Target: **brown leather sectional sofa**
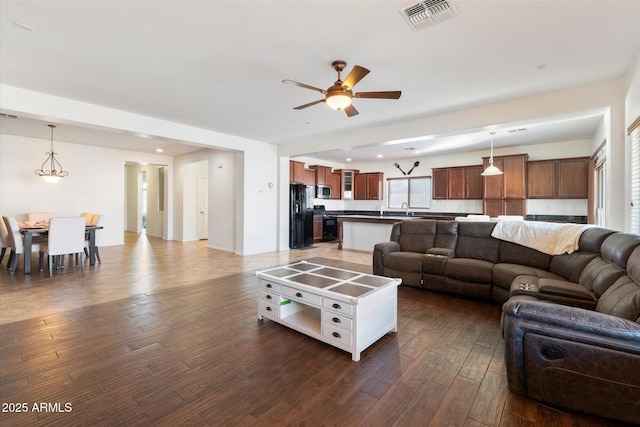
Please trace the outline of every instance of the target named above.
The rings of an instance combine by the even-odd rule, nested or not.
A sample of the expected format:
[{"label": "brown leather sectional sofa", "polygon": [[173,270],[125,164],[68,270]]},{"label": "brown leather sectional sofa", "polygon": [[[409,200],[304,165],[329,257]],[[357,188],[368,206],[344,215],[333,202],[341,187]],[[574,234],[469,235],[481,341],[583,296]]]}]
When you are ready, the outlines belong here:
[{"label": "brown leather sectional sofa", "polygon": [[404,285],[464,296],[491,300],[503,305],[502,325],[505,342],[505,360],[510,390],[544,402],[626,422],[640,424],[640,287],[640,235],[618,232],[596,227],[589,228],[580,235],[579,249],[570,254],[548,255],[533,249],[491,237],[495,222],[467,222],[414,219],[394,224],[390,241],[376,244],[373,253],[373,274],[402,278]]}]

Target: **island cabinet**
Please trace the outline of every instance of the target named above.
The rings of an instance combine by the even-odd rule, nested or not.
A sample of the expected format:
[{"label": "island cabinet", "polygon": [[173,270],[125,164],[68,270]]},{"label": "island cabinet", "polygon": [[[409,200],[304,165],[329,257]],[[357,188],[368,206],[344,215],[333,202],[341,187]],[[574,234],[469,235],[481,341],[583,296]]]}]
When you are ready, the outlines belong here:
[{"label": "island cabinet", "polygon": [[588,198],[588,157],[581,157],[579,158],[553,159],[528,162],[527,191],[528,198],[533,199],[567,199]]},{"label": "island cabinet", "polygon": [[482,184],[482,165],[475,165],[473,166],[452,167],[444,168],[436,168],[432,169],[432,199],[483,199]]},{"label": "island cabinet", "polygon": [[[526,215],[526,200],[527,154],[518,154],[516,155],[494,157],[494,165],[504,172],[502,175],[492,176],[485,176],[483,184],[483,208],[484,214],[493,217],[500,215]],[[489,167],[489,158],[483,158],[483,168]]]},{"label": "island cabinet", "polygon": [[374,172],[372,173],[361,173],[355,174],[354,181],[354,200],[383,200],[383,172]]}]

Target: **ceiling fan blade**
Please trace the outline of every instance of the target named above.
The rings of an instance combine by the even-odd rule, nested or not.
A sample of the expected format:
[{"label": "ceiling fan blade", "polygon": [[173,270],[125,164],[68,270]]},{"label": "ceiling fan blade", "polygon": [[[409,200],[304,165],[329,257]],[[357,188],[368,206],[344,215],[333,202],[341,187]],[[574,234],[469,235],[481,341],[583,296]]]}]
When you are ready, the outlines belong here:
[{"label": "ceiling fan blade", "polygon": [[359,92],[353,95],[354,98],[368,98],[389,99],[399,99],[401,95],[401,91],[379,91],[377,92]]},{"label": "ceiling fan blade", "polygon": [[344,110],[348,117],[351,117],[359,114],[359,113],[355,107],[354,108],[353,104],[351,104],[345,108],[344,109]]},{"label": "ceiling fan blade", "polygon": [[301,83],[292,80],[286,79],[282,81],[282,82],[286,84],[290,84],[293,85],[312,90],[317,91],[321,93],[326,94],[326,90]]},{"label": "ceiling fan blade", "polygon": [[314,101],[306,104],[295,107],[292,109],[299,110],[315,105],[320,103],[325,102],[325,99],[321,99],[321,100]]},{"label": "ceiling fan blade", "polygon": [[363,78],[371,71],[361,66],[355,65],[354,67],[344,81],[342,86],[351,89]]}]

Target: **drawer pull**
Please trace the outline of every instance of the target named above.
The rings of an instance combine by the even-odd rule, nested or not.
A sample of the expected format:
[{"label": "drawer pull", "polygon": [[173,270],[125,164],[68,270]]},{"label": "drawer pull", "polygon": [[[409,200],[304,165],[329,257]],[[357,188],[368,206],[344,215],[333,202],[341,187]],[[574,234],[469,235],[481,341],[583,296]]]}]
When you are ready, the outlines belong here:
[{"label": "drawer pull", "polygon": [[335,303],[331,306],[336,309],[341,309],[341,306],[339,304]]},{"label": "drawer pull", "polygon": [[269,283],[267,283],[266,286],[268,288],[272,288],[272,285]]},{"label": "drawer pull", "polygon": [[332,335],[337,338],[341,338],[341,335],[337,332],[333,332]]},{"label": "drawer pull", "polygon": [[335,317],[331,319],[333,320],[332,321],[335,323],[341,323],[341,320],[339,318]]},{"label": "drawer pull", "polygon": [[268,300],[272,299],[272,296],[271,295],[266,295],[266,299],[270,299]]},{"label": "drawer pull", "polygon": [[296,297],[301,298],[303,298],[303,295],[299,292],[297,292],[296,295]]},{"label": "drawer pull", "polygon": [[272,308],[268,306],[266,308],[267,311],[272,311]]}]

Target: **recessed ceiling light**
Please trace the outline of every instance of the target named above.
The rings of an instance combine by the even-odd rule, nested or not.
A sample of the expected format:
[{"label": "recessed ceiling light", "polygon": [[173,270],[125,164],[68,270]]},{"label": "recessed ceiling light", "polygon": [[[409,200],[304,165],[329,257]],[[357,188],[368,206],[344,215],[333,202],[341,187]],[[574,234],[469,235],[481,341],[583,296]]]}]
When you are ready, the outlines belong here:
[{"label": "recessed ceiling light", "polygon": [[346,158],[347,163],[348,162],[351,162],[353,160],[350,158]]},{"label": "recessed ceiling light", "polygon": [[383,156],[382,154],[379,154],[375,157],[380,158],[384,157]]},{"label": "recessed ceiling light", "polygon": [[148,139],[152,138],[152,136],[148,134],[142,133],[134,133],[134,135],[141,138]]},{"label": "recessed ceiling light", "polygon": [[161,148],[156,148],[156,149],[155,151],[159,153],[162,153],[164,150]]}]

